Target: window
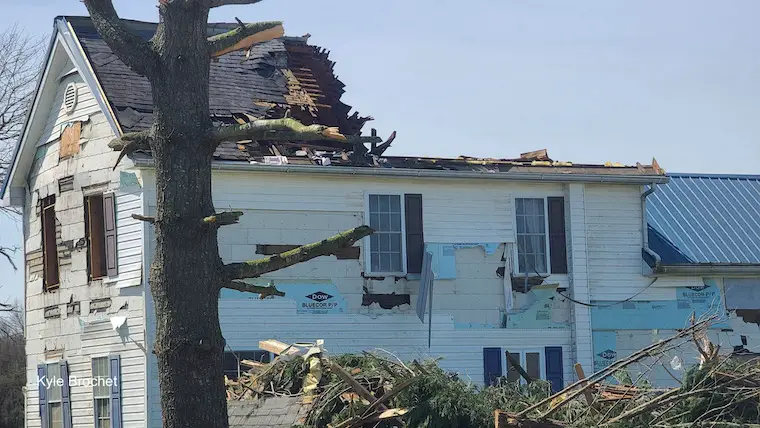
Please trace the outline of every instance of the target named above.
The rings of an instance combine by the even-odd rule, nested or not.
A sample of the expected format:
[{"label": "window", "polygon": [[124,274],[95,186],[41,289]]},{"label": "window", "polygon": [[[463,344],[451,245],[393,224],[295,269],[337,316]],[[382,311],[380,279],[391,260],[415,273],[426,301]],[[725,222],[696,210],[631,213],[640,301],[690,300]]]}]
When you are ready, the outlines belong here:
[{"label": "window", "polygon": [[528,274],[567,273],[567,266],[564,209],[564,197],[550,197],[548,198],[519,198],[515,200],[517,241],[517,273]]},{"label": "window", "polygon": [[101,357],[97,358],[93,358],[92,363],[93,394],[94,402],[95,428],[110,428],[111,413],[110,412],[110,388],[107,381],[109,377],[109,361],[108,357]]},{"label": "window", "polygon": [[238,378],[239,374],[250,369],[250,367],[239,362],[245,360],[249,360],[264,363],[270,363],[270,353],[262,350],[255,350],[251,351],[224,352],[224,375],[233,380]]},{"label": "window", "polygon": [[85,230],[88,246],[88,272],[91,280],[97,279],[107,276],[113,276],[117,275],[116,264],[116,241],[113,194],[98,194],[85,197]]},{"label": "window", "polygon": [[60,365],[57,363],[47,365],[47,377],[49,381],[47,386],[48,408],[48,428],[63,428],[63,413],[61,383],[57,380],[61,378]]},{"label": "window", "polygon": [[375,231],[369,238],[369,251],[366,255],[365,263],[371,273],[404,275],[408,273],[421,273],[422,257],[424,249],[424,239],[422,223],[422,194],[368,194],[367,213],[370,227]]},{"label": "window", "polygon": [[94,410],[94,424],[95,428],[121,428],[122,424],[121,413],[121,386],[120,355],[112,355],[104,357],[97,357],[92,359],[92,370]]},{"label": "window", "polygon": [[59,272],[56,231],[55,196],[52,195],[43,199],[41,203],[42,242],[43,260],[43,284],[45,292],[58,288],[59,282]]},{"label": "window", "polygon": [[[510,357],[520,364],[531,379],[545,379],[545,371],[543,353],[542,351],[523,351],[521,352],[510,352]],[[506,377],[508,381],[525,383],[525,381],[515,367],[507,360],[507,372]]]}]

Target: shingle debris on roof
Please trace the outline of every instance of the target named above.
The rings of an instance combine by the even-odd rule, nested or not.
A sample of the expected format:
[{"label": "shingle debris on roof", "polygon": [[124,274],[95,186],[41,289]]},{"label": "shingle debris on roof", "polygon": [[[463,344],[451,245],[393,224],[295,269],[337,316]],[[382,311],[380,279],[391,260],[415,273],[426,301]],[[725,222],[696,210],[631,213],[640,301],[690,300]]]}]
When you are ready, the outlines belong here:
[{"label": "shingle debris on roof", "polygon": [[647,198],[647,213],[649,226],[665,240],[652,242],[650,233],[650,247],[661,256],[664,264],[711,263],[760,264],[760,176],[743,175],[670,174],[670,182],[660,186]]},{"label": "shingle debris on roof", "polygon": [[[328,57],[329,51],[308,44],[307,35],[302,37],[284,37],[254,45],[248,54],[240,51],[224,55],[211,62],[209,95],[212,118],[218,124],[244,123],[253,119],[282,117],[287,113],[307,125],[315,123],[336,127],[345,135],[359,135],[364,125],[372,117],[362,117],[356,112],[349,115],[351,108],[340,100],[345,86],[334,74],[334,63]],[[511,172],[651,176],[664,174],[657,164],[625,167],[619,164],[587,165],[553,161],[543,149],[522,154],[519,158],[505,159],[464,157],[450,158],[383,156],[395,136],[394,132],[385,143],[372,145],[356,144],[349,147],[344,143],[329,141],[246,141],[222,143],[214,153],[215,160],[257,163],[269,163],[271,159],[289,164],[444,170],[452,171]],[[131,71],[110,49],[96,31],[89,17],[66,17],[83,48],[124,132],[144,130],[152,124],[152,105],[151,88],[147,79]],[[148,40],[155,32],[156,24],[136,21],[124,21],[128,28]],[[215,23],[208,26],[209,36],[236,28],[237,23]]]}]

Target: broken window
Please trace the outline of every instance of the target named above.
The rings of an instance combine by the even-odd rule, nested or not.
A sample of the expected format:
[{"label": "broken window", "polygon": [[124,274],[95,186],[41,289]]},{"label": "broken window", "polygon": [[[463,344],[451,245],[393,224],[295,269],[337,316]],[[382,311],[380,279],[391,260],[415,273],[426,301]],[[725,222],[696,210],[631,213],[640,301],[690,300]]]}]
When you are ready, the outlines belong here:
[{"label": "broken window", "polygon": [[[545,379],[545,374],[543,352],[538,350],[534,351],[530,351],[510,352],[510,356],[522,367],[531,379]],[[525,381],[514,366],[507,359],[507,374],[506,376],[508,381],[525,383]]]},{"label": "broken window", "polygon": [[566,241],[565,232],[564,205],[564,197],[550,197],[548,198],[516,198],[515,203],[517,238],[517,261],[518,273],[536,274],[559,273],[567,273]]},{"label": "broken window", "polygon": [[88,246],[88,267],[90,280],[98,279],[103,277],[116,275],[116,236],[113,194],[98,194],[85,197],[85,230]]},{"label": "broken window", "polygon": [[55,204],[55,196],[52,195],[43,199],[41,203],[41,208],[43,256],[43,286],[45,291],[49,291],[58,288],[59,284],[59,269],[57,248]]},{"label": "broken window", "polygon": [[424,249],[424,241],[422,219],[422,194],[369,194],[367,212],[369,219],[369,225],[376,231],[369,237],[368,272],[375,273],[404,275],[408,273],[421,273],[422,257]]},{"label": "broken window", "polygon": [[224,366],[224,375],[231,380],[237,379],[240,373],[246,372],[252,367],[250,367],[240,362],[246,360],[264,363],[270,363],[270,355],[269,351],[257,350],[251,351],[224,352],[223,368]]}]

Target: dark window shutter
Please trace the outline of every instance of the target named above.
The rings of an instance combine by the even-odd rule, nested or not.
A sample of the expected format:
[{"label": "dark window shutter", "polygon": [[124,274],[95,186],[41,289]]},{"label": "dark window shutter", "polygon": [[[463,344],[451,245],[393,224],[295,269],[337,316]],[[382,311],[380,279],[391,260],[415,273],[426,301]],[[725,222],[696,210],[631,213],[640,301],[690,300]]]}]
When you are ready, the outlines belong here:
[{"label": "dark window shutter", "polygon": [[61,392],[61,401],[63,424],[63,428],[72,428],[72,416],[70,392],[69,377],[68,366],[66,361],[59,362],[62,381]]},{"label": "dark window shutter", "polygon": [[502,376],[501,348],[483,348],[484,374],[484,381],[485,385],[492,385],[498,378]]},{"label": "dark window shutter", "polygon": [[548,197],[549,232],[550,254],[551,273],[567,273],[566,239],[565,230],[565,218],[564,197]]},{"label": "dark window shutter", "polygon": [[120,355],[109,356],[110,369],[109,372],[110,377],[113,381],[110,392],[111,404],[111,428],[122,428],[121,388],[120,365]]},{"label": "dark window shutter", "polygon": [[41,419],[41,424],[42,428],[47,428],[48,422],[48,408],[46,388],[43,383],[38,380],[43,379],[47,382],[47,369],[45,364],[39,364],[37,367],[38,383],[39,405],[39,415]]},{"label": "dark window shutter", "polygon": [[561,347],[545,347],[546,380],[551,383],[553,392],[557,392],[563,389],[564,387],[563,360]]},{"label": "dark window shutter", "polygon": [[43,246],[43,281],[46,292],[50,286],[54,286],[59,284],[59,271],[56,232],[55,196],[50,196],[42,200],[42,224]]},{"label": "dark window shutter", "polygon": [[117,262],[116,222],[115,210],[114,194],[103,194],[103,218],[105,242],[106,266],[107,275],[111,277],[118,275]]},{"label": "dark window shutter", "polygon": [[421,273],[424,247],[423,222],[422,205],[422,194],[405,194],[405,219],[406,241],[407,263],[407,273]]},{"label": "dark window shutter", "polygon": [[106,268],[105,231],[104,208],[103,195],[93,195],[86,198],[86,230],[88,242],[89,271],[91,280],[101,278],[107,275]]}]

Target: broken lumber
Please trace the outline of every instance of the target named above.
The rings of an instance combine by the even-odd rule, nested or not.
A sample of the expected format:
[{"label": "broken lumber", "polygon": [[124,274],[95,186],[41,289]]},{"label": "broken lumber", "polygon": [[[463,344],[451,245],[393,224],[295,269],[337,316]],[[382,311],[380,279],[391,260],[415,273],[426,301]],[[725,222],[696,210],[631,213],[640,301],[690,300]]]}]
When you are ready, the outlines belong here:
[{"label": "broken lumber", "polygon": [[263,341],[259,341],[259,348],[266,351],[271,352],[277,355],[288,355],[288,356],[297,354],[301,351],[292,345],[289,345],[274,339],[270,339]]}]

